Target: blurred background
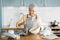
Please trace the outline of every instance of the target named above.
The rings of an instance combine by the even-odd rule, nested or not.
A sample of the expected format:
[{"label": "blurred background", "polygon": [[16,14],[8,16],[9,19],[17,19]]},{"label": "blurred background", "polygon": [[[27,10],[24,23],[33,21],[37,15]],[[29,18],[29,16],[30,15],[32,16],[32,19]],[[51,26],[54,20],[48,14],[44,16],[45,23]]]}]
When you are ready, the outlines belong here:
[{"label": "blurred background", "polygon": [[0,28],[12,26],[10,27],[16,27],[16,22],[20,20],[22,16],[28,13],[28,6],[32,3],[34,3],[38,5],[38,8],[35,10],[37,10],[37,14],[40,15],[41,21],[43,25],[49,25],[49,22],[53,22],[55,20],[58,22],[60,22],[60,0],[0,0]]}]

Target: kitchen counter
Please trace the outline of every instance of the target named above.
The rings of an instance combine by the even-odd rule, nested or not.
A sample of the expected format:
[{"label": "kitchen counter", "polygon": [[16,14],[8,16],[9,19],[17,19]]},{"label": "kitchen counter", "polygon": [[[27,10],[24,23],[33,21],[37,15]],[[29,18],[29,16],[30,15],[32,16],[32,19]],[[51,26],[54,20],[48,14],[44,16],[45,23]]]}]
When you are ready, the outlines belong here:
[{"label": "kitchen counter", "polygon": [[[32,35],[34,34],[31,34],[26,36],[22,36],[17,40],[48,40],[44,38],[43,39],[42,35],[38,34]],[[55,40],[60,40],[60,38],[56,38],[58,39],[52,39]],[[11,38],[10,40],[12,40]],[[1,36],[1,33],[0,35]],[[1,40],[1,38],[0,39]]]}]

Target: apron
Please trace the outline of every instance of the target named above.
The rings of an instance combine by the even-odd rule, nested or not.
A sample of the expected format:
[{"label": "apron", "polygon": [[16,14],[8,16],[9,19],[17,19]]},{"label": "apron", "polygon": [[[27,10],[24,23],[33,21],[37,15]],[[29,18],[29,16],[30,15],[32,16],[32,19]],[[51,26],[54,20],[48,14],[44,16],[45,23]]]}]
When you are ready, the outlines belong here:
[{"label": "apron", "polygon": [[[28,17],[28,14],[26,20],[26,24],[24,28],[24,29],[26,32],[29,32],[30,29],[34,27],[37,27],[38,26],[37,19],[37,15],[33,17]],[[27,30],[28,30],[29,31],[27,31]]]},{"label": "apron", "polygon": [[24,29],[26,30],[26,29],[30,30],[32,27],[36,27],[37,25],[37,16],[33,17],[35,18],[31,17],[27,17],[29,16],[27,14],[26,24]]},{"label": "apron", "polygon": [[24,25],[24,29],[22,34],[20,32],[20,35],[24,35],[28,35],[29,30],[34,27],[36,27],[38,26],[37,23],[38,25],[37,20],[37,16],[32,17],[28,17],[28,14],[25,22],[27,23]]}]

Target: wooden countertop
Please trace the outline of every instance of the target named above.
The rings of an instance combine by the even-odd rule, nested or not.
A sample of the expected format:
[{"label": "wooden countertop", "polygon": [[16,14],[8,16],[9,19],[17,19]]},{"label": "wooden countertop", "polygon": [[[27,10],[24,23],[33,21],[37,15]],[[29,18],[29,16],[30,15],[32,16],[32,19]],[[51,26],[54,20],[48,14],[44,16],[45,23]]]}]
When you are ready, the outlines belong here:
[{"label": "wooden countertop", "polygon": [[[43,38],[42,35],[38,34],[33,35],[32,33],[31,35],[23,36],[19,36],[21,37],[17,40],[48,40],[50,39]],[[57,39],[51,39],[54,40],[60,40],[60,38],[55,38]]]},{"label": "wooden countertop", "polygon": [[41,37],[41,35],[37,34],[33,35],[32,33],[31,35],[23,36],[21,36],[19,40],[46,40],[46,39]]},{"label": "wooden countertop", "polygon": [[[48,40],[50,39],[43,38],[41,34],[29,34],[31,35],[23,36],[19,36],[21,37],[17,40]],[[51,39],[54,40],[60,40],[60,36],[59,38]]]},{"label": "wooden countertop", "polygon": [[[38,34],[32,35],[34,34],[29,34],[31,35],[23,36],[19,36],[21,37],[17,40],[48,40],[44,38],[43,39],[42,35]],[[52,39],[55,40],[60,40],[60,38],[56,38],[58,39]],[[1,40],[1,37],[0,39]],[[9,38],[9,40],[10,40],[10,39]]]}]

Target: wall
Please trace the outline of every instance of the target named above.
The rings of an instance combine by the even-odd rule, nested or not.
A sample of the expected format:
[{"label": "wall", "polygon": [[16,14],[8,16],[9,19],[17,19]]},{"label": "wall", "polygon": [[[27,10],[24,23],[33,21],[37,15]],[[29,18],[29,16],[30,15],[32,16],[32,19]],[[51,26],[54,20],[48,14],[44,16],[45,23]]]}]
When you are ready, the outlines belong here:
[{"label": "wall", "polygon": [[[1,6],[1,0],[0,1],[0,28],[2,28],[2,12],[1,9],[2,11]],[[1,29],[0,31],[1,33]]]},{"label": "wall", "polygon": [[60,5],[60,0],[45,0],[45,6],[48,7],[59,7]]},{"label": "wall", "polygon": [[[40,12],[42,17],[43,16],[43,22],[45,18],[44,17],[46,17],[46,20],[45,21],[47,20],[47,22],[49,22],[49,18],[51,20],[51,18],[54,18],[52,20],[54,20],[56,18],[60,20],[59,17],[56,17],[56,15],[59,16],[59,14],[57,15],[57,12],[59,13],[59,11],[56,10],[59,10],[59,8],[58,7],[60,6],[60,0],[0,0],[0,13],[1,15],[0,15],[0,18],[1,20],[0,20],[0,24],[2,26],[3,20],[2,19],[4,19],[4,16],[3,15],[4,15],[4,10],[2,9],[2,12],[1,12],[1,6],[3,9],[4,7],[12,7],[12,9],[11,10],[8,8],[10,10],[9,12],[12,11],[12,9],[16,11],[18,9],[18,7],[23,6],[27,7],[28,5],[32,3],[36,3],[39,7],[51,7],[51,8],[48,8],[47,9],[45,8],[43,9],[43,8],[40,8],[43,12]],[[45,12],[44,16],[43,16],[43,13]],[[53,7],[57,7],[57,8],[55,8],[55,9]],[[50,18],[50,16],[53,16]],[[17,9],[14,8],[16,7]],[[1,5],[2,2],[2,5]],[[7,10],[6,10],[5,13]],[[52,9],[52,12],[51,12]],[[54,11],[55,10],[55,12]],[[54,14],[54,13],[56,13]],[[54,9],[54,10],[53,10]],[[8,13],[8,12],[7,12]],[[12,12],[13,13],[13,12]],[[10,14],[10,13],[9,13]],[[49,16],[50,15],[50,16]],[[54,15],[55,15],[55,16]],[[48,16],[49,16],[49,17]]]}]

